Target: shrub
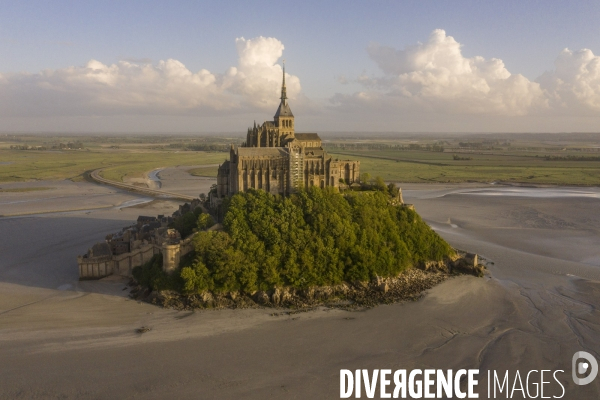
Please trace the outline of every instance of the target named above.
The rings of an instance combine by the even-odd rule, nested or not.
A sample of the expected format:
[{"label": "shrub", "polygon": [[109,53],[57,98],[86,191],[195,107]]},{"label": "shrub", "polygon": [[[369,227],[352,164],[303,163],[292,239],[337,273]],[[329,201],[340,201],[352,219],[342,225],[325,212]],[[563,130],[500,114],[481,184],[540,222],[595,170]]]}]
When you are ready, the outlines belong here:
[{"label": "shrub", "polygon": [[182,278],[177,274],[170,275],[162,270],[163,259],[162,254],[156,254],[148,262],[140,266],[133,268],[132,274],[138,283],[151,289],[152,290],[172,290],[181,291],[183,285]]},{"label": "shrub", "polygon": [[203,213],[198,216],[197,221],[197,228],[200,230],[204,230],[209,228],[214,225],[214,221],[212,217],[210,215]]},{"label": "shrub", "polygon": [[194,229],[197,228],[197,222],[199,217],[193,212],[188,212],[176,218],[168,227],[178,230],[182,238],[186,238],[188,236],[193,233]]}]

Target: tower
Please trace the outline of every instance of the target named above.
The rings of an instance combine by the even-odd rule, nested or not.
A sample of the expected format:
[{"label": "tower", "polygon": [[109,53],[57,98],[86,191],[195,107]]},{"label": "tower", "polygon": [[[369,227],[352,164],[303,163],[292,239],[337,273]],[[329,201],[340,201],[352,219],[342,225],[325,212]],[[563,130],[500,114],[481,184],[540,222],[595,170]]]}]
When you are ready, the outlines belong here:
[{"label": "tower", "polygon": [[285,60],[283,66],[283,75],[280,102],[279,106],[274,117],[274,121],[279,130],[280,137],[290,136],[293,137],[294,135],[294,117],[289,106],[287,102],[287,97],[285,81]]}]

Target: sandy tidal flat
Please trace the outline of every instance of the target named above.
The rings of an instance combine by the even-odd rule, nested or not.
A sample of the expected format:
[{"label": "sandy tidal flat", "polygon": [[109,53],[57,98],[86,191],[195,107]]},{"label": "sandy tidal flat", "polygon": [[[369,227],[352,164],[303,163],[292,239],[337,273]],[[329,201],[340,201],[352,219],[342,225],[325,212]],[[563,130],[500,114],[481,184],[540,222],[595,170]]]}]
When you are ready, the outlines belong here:
[{"label": "sandy tidal flat", "polygon": [[[381,306],[361,313],[325,309],[286,316],[271,316],[272,309],[181,312],[166,310],[127,299],[123,281],[78,282],[75,257],[104,235],[134,220],[138,214],[156,215],[175,208],[171,203],[149,203],[150,209],[127,208],[105,208],[87,212],[0,219],[0,231],[4,239],[0,244],[0,316],[0,398],[173,398],[208,399],[261,398],[322,399],[339,398],[339,369],[480,368],[480,398],[486,398],[486,370],[565,370],[560,376],[568,398],[597,398],[600,394],[600,378],[588,386],[575,386],[570,378],[572,353],[584,349],[600,359],[600,315],[597,309],[600,298],[600,200],[592,196],[545,196],[472,195],[464,192],[491,188],[471,185],[456,186],[404,185],[404,198],[452,245],[484,255],[491,275],[481,278],[466,276],[451,279],[434,288],[419,302]],[[162,186],[166,190],[176,190],[178,183],[190,192],[200,188],[175,180]],[[548,385],[546,395],[561,394],[558,385]],[[158,176],[186,175],[169,169]],[[153,328],[142,335],[134,331],[141,326]],[[23,206],[11,212],[22,212],[31,206]]]}]

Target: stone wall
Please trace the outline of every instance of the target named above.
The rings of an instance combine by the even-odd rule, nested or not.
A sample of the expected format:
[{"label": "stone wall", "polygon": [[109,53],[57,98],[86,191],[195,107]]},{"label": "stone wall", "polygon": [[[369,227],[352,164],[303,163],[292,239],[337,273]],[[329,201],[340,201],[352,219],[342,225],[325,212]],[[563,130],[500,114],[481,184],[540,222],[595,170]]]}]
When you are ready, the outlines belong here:
[{"label": "stone wall", "polygon": [[126,277],[131,277],[133,268],[143,265],[151,259],[154,255],[163,253],[163,270],[170,273],[177,268],[181,257],[189,253],[194,249],[192,235],[179,243],[173,244],[165,243],[161,246],[154,244],[146,244],[130,252],[118,255],[94,257],[89,258],[81,256],[77,258],[79,269],[79,280],[96,279],[100,279],[110,275],[118,275]]},{"label": "stone wall", "polygon": [[146,244],[137,249],[136,249],[131,252],[113,256],[114,265],[113,274],[129,277],[132,273],[133,267],[140,266],[147,262],[156,254],[160,254],[160,247],[153,244]]},{"label": "stone wall", "polygon": [[80,280],[85,279],[99,279],[110,275],[113,273],[114,263],[111,256],[104,256],[89,258],[79,256],[78,259],[79,270],[79,274]]}]

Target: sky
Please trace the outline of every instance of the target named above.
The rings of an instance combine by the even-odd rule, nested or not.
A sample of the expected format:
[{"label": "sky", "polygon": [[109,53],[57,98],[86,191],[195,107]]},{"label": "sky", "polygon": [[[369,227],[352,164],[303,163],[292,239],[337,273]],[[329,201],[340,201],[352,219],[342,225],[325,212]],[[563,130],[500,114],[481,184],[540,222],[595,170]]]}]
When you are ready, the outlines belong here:
[{"label": "sky", "polygon": [[298,131],[417,132],[600,132],[600,19],[600,2],[596,1],[334,1],[65,1],[3,1],[0,16],[0,132],[242,132],[255,121],[271,120],[278,104],[284,58],[289,101]]}]

